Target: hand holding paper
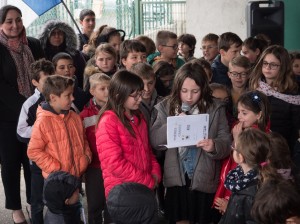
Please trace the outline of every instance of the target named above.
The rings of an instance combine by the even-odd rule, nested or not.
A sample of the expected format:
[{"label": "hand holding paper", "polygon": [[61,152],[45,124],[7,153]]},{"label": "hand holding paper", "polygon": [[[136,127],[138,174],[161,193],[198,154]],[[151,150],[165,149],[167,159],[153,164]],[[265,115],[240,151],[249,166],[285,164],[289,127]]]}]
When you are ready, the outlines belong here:
[{"label": "hand holding paper", "polygon": [[204,151],[209,152],[213,152],[214,150],[214,143],[212,139],[206,139],[199,141],[196,145],[197,147],[201,147]]}]

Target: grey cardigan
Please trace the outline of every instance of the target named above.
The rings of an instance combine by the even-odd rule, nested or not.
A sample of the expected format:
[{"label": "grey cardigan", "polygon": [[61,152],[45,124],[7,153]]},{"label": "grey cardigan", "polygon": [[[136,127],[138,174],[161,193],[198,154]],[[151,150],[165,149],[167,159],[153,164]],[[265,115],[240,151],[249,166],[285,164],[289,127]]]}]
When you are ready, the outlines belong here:
[{"label": "grey cardigan", "polygon": [[[220,170],[220,160],[228,156],[230,152],[231,135],[230,135],[224,106],[219,100],[215,100],[207,112],[209,115],[209,131],[208,138],[213,140],[215,149],[211,154],[199,148],[197,155],[197,163],[191,184],[191,189],[207,193],[215,193],[218,185]],[[166,149],[165,147],[160,147],[160,145],[166,145],[167,141],[167,120],[169,108],[169,103],[167,98],[155,106],[157,110],[157,117],[153,125],[150,130],[150,140],[153,148],[157,150],[166,150],[166,153],[164,167],[164,175],[163,179],[165,187],[181,186],[185,186],[185,179],[177,148]]]}]

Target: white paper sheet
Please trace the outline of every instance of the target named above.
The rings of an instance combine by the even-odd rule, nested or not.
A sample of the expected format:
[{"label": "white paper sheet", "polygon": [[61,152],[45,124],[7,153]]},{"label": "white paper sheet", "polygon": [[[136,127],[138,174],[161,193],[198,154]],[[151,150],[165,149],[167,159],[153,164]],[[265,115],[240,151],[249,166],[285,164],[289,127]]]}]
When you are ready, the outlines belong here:
[{"label": "white paper sheet", "polygon": [[167,117],[167,143],[166,147],[169,148],[196,145],[197,142],[204,139],[207,139],[208,135],[209,119],[209,114],[197,114],[199,115],[176,116]]}]

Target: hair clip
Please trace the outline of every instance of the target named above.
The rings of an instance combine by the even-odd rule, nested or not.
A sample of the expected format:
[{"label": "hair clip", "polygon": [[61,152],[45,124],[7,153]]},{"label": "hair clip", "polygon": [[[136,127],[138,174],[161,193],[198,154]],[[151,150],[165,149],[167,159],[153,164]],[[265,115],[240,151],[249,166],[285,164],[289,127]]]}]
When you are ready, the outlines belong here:
[{"label": "hair clip", "polygon": [[255,92],[252,92],[250,95],[252,101],[258,104],[261,100],[260,96]]},{"label": "hair clip", "polygon": [[267,161],[260,163],[260,166],[263,167],[269,164],[268,163]]}]

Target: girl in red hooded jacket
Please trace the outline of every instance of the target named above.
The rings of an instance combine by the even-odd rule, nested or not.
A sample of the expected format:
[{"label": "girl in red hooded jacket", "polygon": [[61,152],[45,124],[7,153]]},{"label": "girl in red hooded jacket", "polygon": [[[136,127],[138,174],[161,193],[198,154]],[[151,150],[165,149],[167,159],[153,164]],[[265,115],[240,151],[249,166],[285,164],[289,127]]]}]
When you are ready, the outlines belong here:
[{"label": "girl in red hooded jacket", "polygon": [[142,114],[138,109],[144,93],[144,85],[142,79],[136,75],[126,70],[119,70],[112,78],[110,85],[108,97],[108,101],[100,111],[100,116],[98,125],[96,131],[96,144],[103,174],[105,192],[106,198],[112,188],[117,185],[127,182],[133,182],[142,184],[152,189],[157,185],[161,178],[160,166],[156,160],[151,148],[148,137],[148,130],[146,122]]}]

